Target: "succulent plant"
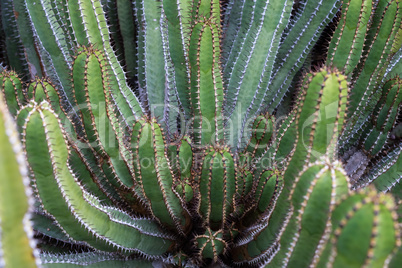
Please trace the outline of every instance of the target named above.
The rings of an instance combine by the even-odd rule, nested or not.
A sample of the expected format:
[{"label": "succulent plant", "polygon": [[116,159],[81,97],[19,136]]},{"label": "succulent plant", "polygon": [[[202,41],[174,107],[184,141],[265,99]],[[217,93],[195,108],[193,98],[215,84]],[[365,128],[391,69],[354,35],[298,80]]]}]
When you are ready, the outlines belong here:
[{"label": "succulent plant", "polygon": [[402,261],[400,229],[402,220],[402,103],[402,8],[399,0],[297,0],[231,1],[205,0],[118,1],[96,0],[1,0],[1,29],[0,115],[0,267],[73,267],[78,266],[103,267],[397,267]]}]

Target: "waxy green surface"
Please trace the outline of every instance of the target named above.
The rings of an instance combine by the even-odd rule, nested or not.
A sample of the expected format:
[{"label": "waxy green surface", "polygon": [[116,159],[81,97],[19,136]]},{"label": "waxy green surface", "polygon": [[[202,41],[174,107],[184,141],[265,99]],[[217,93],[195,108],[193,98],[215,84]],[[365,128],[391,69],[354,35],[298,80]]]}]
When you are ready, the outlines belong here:
[{"label": "waxy green surface", "polygon": [[0,161],[0,170],[2,170],[0,193],[0,265],[8,267],[36,267],[41,263],[35,259],[39,256],[36,250],[36,243],[33,237],[33,232],[30,220],[31,216],[33,203],[32,192],[29,186],[28,169],[21,144],[18,138],[18,133],[14,122],[5,102],[3,95],[0,95],[0,148],[1,152]]}]

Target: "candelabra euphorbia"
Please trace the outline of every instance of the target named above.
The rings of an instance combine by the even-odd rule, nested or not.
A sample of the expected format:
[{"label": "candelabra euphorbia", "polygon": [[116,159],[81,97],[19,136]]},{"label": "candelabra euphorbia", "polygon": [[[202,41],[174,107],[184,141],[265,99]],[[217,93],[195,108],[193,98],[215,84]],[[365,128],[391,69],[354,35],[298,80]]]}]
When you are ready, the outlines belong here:
[{"label": "candelabra euphorbia", "polygon": [[274,0],[235,1],[203,0],[56,0],[1,0],[0,5],[1,66],[0,81],[0,267],[73,267],[77,265],[97,267],[397,267],[402,261],[400,234],[401,223],[402,173],[402,48],[401,3],[397,0]]}]

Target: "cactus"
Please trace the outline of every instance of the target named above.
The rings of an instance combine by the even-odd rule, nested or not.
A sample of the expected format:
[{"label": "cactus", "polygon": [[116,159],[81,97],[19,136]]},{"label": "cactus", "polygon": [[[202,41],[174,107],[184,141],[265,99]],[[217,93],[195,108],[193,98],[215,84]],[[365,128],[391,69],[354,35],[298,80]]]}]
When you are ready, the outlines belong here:
[{"label": "cactus", "polygon": [[0,215],[1,213],[0,229],[1,245],[0,255],[1,257],[0,262],[1,266],[14,267],[34,267],[41,262],[34,259],[39,257],[36,248],[36,243],[33,237],[32,223],[30,221],[33,203],[32,192],[29,186],[28,170],[27,165],[19,138],[16,126],[12,116],[8,110],[7,106],[2,94],[0,94],[0,110],[1,114],[0,118],[1,138],[1,155],[0,162],[2,173],[1,182]]},{"label": "cactus", "polygon": [[0,267],[73,267],[77,265],[93,267],[341,267],[397,267],[401,259],[402,139],[402,94],[401,3],[397,0],[299,0],[258,1],[178,0],[147,1],[67,0],[1,0],[0,5],[1,64],[0,81],[0,131],[1,143],[0,166],[2,173],[0,191]]}]

